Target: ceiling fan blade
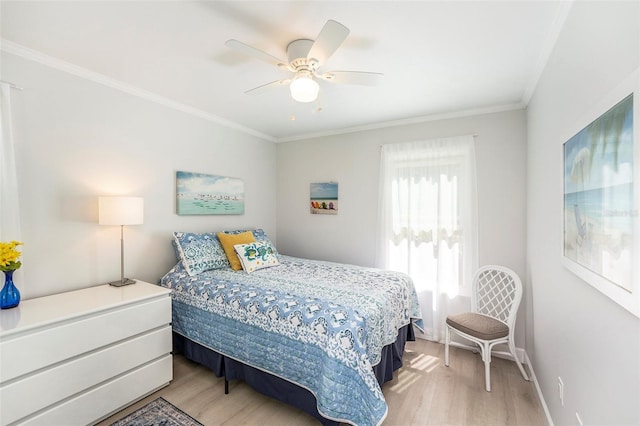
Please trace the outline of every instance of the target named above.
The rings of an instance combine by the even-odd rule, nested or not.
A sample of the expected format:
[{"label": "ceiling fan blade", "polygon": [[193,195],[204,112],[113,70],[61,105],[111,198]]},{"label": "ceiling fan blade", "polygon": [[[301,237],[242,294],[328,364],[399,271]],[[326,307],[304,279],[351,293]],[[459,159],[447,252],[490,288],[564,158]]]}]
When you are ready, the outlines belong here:
[{"label": "ceiling fan blade", "polygon": [[267,53],[261,50],[248,45],[234,39],[230,39],[225,42],[225,46],[232,49],[265,62],[272,64],[279,67],[287,67],[286,62]]},{"label": "ceiling fan blade", "polygon": [[345,26],[333,20],[328,20],[320,32],[308,53],[307,58],[312,59],[316,59],[320,64],[324,64],[327,60],[338,48],[342,44],[351,31]]},{"label": "ceiling fan blade", "polygon": [[328,81],[343,84],[349,84],[371,86],[377,85],[380,81],[383,73],[352,71],[331,71],[318,75],[318,77]]},{"label": "ceiling fan blade", "polygon": [[282,80],[278,80],[256,87],[245,92],[245,94],[252,95],[258,95],[263,93],[275,87],[285,85],[291,82],[291,79],[284,79]]}]

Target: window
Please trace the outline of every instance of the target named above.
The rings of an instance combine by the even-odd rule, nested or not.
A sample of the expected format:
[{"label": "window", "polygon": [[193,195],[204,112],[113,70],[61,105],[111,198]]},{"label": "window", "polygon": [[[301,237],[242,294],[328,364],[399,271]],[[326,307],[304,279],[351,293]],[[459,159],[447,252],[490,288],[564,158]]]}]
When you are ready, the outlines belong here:
[{"label": "window", "polygon": [[381,154],[379,266],[409,274],[413,279],[421,305],[426,337],[431,340],[440,341],[444,336],[444,321],[449,313],[462,311],[470,309],[470,286],[471,278],[477,267],[477,208],[475,184],[475,160],[473,135],[417,142],[383,145]]}]

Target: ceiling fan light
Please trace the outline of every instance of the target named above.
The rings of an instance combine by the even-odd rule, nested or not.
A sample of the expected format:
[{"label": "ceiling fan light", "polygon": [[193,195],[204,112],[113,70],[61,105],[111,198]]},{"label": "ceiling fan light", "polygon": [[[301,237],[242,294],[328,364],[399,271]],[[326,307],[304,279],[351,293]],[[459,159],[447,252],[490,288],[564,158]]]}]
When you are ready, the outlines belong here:
[{"label": "ceiling fan light", "polygon": [[319,84],[310,77],[306,76],[298,76],[290,85],[290,90],[292,98],[297,101],[304,103],[311,102],[315,101],[318,95],[319,89]]}]

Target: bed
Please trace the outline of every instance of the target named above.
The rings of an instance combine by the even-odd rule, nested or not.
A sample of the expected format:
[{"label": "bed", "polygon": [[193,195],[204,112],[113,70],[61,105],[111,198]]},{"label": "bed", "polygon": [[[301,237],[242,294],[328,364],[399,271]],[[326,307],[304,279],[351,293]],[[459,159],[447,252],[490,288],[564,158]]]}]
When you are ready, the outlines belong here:
[{"label": "bed", "polygon": [[[174,247],[181,260],[160,280],[159,284],[172,290],[174,347],[188,358],[205,365],[227,380],[243,379],[257,390],[307,411],[325,424],[344,422],[357,425],[378,425],[386,418],[387,407],[380,385],[392,377],[393,371],[400,367],[405,341],[414,339],[412,324],[422,327],[416,292],[410,277],[400,273],[337,263],[304,259],[279,254],[262,230],[252,230],[256,243],[234,244],[237,254],[251,246],[252,254],[267,246],[272,256],[272,265],[247,272],[248,268],[236,270],[225,263],[216,234],[194,234],[174,233]],[[232,230],[229,234],[247,233]]]}]

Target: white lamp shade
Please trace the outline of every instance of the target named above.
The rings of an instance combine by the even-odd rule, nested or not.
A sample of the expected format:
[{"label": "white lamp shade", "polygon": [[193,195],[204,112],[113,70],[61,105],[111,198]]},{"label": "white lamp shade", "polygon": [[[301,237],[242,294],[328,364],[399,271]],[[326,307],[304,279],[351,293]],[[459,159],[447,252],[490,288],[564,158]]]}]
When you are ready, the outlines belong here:
[{"label": "white lamp shade", "polygon": [[143,197],[128,197],[112,196],[102,197],[99,197],[99,225],[134,225],[143,224]]},{"label": "white lamp shade", "polygon": [[313,80],[310,76],[300,75],[295,80],[291,82],[290,87],[290,91],[293,99],[299,102],[313,102],[317,98],[319,90],[319,86],[317,82]]}]

